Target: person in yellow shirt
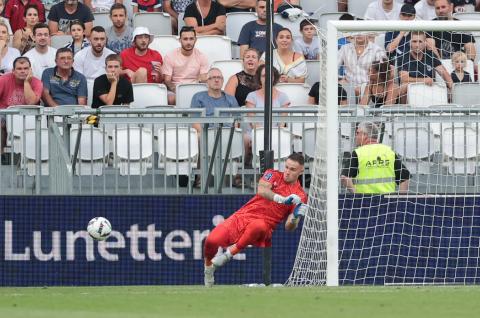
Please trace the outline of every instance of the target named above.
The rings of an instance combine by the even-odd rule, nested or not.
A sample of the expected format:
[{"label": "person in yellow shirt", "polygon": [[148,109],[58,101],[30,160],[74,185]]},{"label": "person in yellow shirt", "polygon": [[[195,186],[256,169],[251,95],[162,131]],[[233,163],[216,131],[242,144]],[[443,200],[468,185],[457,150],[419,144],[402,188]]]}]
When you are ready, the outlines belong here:
[{"label": "person in yellow shirt", "polygon": [[389,146],[378,143],[379,128],[375,123],[369,122],[364,122],[359,124],[356,131],[355,140],[357,147],[353,152],[348,165],[343,168],[341,176],[341,183],[350,193],[371,194],[379,194],[396,193],[398,184],[398,193],[407,193],[409,185],[410,173],[402,163],[399,157]]}]

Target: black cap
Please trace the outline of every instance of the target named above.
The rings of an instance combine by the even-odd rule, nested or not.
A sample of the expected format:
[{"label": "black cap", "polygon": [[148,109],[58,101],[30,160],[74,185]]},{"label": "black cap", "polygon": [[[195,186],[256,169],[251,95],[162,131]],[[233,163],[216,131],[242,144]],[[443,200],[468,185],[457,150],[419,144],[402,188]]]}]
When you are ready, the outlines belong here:
[{"label": "black cap", "polygon": [[410,4],[405,4],[401,7],[400,14],[407,15],[416,15],[416,11],[414,6]]}]

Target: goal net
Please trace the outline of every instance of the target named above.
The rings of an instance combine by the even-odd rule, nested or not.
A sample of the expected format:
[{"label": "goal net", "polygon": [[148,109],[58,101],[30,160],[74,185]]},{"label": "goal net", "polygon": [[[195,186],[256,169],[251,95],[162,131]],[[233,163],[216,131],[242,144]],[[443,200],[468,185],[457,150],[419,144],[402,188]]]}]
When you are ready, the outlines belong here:
[{"label": "goal net", "polygon": [[311,162],[313,171],[309,197],[309,212],[305,218],[294,266],[286,284],[292,286],[318,285],[395,284],[472,284],[480,282],[480,199],[477,195],[480,188],[479,168],[480,140],[480,89],[477,73],[478,53],[476,48],[480,26],[474,21],[330,21],[327,29],[318,31],[322,42],[319,102],[319,124],[315,157]]}]

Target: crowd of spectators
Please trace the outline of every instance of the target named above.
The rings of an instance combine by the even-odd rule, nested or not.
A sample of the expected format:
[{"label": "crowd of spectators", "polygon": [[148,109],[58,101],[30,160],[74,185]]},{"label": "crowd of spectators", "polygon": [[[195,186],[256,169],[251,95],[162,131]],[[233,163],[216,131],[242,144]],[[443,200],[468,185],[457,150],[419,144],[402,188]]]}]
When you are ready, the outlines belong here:
[{"label": "crowd of spectators", "polygon": [[[132,27],[123,0],[66,0],[54,3],[37,0],[0,0],[0,73],[5,74],[14,71],[14,60],[21,56],[26,57],[33,77],[42,82],[42,98],[37,102],[47,106],[70,104],[85,105],[90,93],[94,107],[118,103],[127,105],[133,101],[129,87],[136,83],[164,83],[168,90],[168,103],[175,106],[177,85],[183,83],[209,83],[210,62],[207,54],[196,47],[198,35],[224,35],[226,28],[226,12],[255,11],[258,18],[242,26],[237,42],[244,69],[230,78],[222,78],[223,94],[233,97],[240,106],[260,105],[264,81],[257,73],[258,67],[264,63],[266,43],[266,0],[137,0],[132,2],[133,12],[166,12],[170,14],[173,26],[177,26],[178,19],[183,19],[185,26],[177,31],[180,47],[170,50],[165,55],[149,47],[155,37],[146,26]],[[438,31],[432,32],[413,32],[397,31],[384,33],[384,42],[379,43],[372,34],[359,32],[346,34],[339,42],[339,105],[347,102],[345,87],[351,87],[359,105],[377,107],[405,102],[409,83],[421,82],[431,86],[440,76],[450,90],[454,82],[466,82],[475,80],[476,73],[470,74],[465,68],[468,60],[474,61],[476,57],[475,37],[467,32]],[[298,16],[300,36],[294,37],[292,30],[274,22],[273,29],[274,48],[271,62],[279,74],[278,83],[305,83],[308,78],[307,60],[320,60],[320,43],[313,20]],[[361,17],[344,14],[341,19],[390,20],[413,20],[418,19],[455,20],[454,13],[479,10],[478,0],[377,0],[370,3]],[[274,1],[275,10],[283,13],[290,8],[301,8],[301,0]],[[94,12],[108,12],[112,23],[109,27],[93,26]],[[50,46],[52,35],[71,35],[71,40],[65,47],[58,50]],[[314,83],[310,96],[310,102],[318,102],[318,83]],[[338,11],[348,11],[348,1],[338,0]],[[288,97],[274,93],[274,98],[280,98],[281,107],[289,104]],[[454,70],[447,70],[441,62],[450,59]],[[7,102],[0,107],[4,108],[16,104]],[[95,83],[89,93],[87,83]],[[210,91],[209,97],[217,96]]]}]

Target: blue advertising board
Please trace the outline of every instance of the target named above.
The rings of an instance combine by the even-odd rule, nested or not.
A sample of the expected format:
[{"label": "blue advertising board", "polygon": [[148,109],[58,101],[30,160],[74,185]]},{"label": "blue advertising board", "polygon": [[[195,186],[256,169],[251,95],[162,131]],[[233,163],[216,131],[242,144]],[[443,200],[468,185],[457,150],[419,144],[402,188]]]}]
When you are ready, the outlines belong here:
[{"label": "blue advertising board", "polygon": [[[0,284],[4,286],[99,285],[161,284],[203,284],[203,241],[211,229],[247,201],[251,196],[222,196],[38,196],[0,197],[1,220],[0,231]],[[259,248],[248,248],[230,263],[216,273],[217,282],[223,284],[262,283],[262,254]],[[273,237],[273,259],[272,282],[283,283],[287,279],[293,264],[300,233],[288,233],[283,230],[283,224],[279,226]],[[89,219],[102,215],[111,221],[114,231],[106,242],[94,242],[85,231]]]},{"label": "blue advertising board", "polygon": [[[203,284],[203,241],[213,227],[246,202],[250,196],[222,195],[212,196],[0,196],[0,286],[102,285]],[[480,208],[480,198],[459,196],[403,198],[343,196],[339,198],[339,284],[480,283]],[[223,284],[262,283],[262,249],[248,248],[216,273],[216,283]],[[278,226],[273,236],[272,283],[284,283],[292,270],[300,235],[299,229],[293,233],[284,232],[283,224]],[[103,216],[110,220],[114,230],[106,242],[94,242],[86,232],[87,222],[95,216]]]}]

